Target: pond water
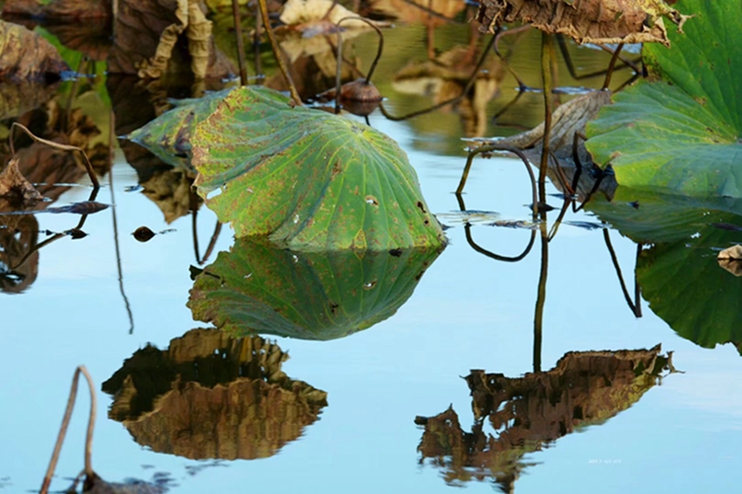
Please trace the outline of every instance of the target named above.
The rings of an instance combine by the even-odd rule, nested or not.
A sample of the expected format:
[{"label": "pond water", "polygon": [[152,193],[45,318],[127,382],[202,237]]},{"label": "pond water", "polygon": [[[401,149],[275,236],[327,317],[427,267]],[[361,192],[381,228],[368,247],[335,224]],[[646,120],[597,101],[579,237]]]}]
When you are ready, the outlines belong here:
[{"label": "pond water", "polygon": [[[380,309],[384,320],[346,336],[319,332],[311,339],[272,336],[237,338],[205,330],[186,305],[193,285],[191,266],[203,269],[234,246],[233,231],[225,224],[205,260],[217,217],[204,206],[193,211],[186,174],[115,141],[112,164],[96,200],[113,206],[85,218],[83,239],[52,235],[76,227],[79,215],[42,213],[25,217],[40,249],[26,259],[23,273],[3,277],[1,342],[8,354],[0,361],[0,491],[29,492],[39,488],[59,428],[74,368],[84,364],[97,384],[97,417],[93,448],[93,469],[108,482],[141,479],[173,492],[249,491],[294,492],[449,492],[456,487],[478,492],[734,492],[742,431],[742,361],[734,340],[740,280],[717,265],[714,251],[741,237],[735,230],[710,230],[697,226],[738,221],[732,205],[676,204],[665,211],[655,197],[641,197],[640,204],[657,205],[657,216],[704,217],[684,230],[668,220],[645,228],[667,230],[667,242],[635,243],[637,224],[629,214],[634,196],[618,193],[612,205],[602,200],[592,211],[568,212],[550,243],[541,234],[552,229],[558,210],[536,229],[495,226],[497,220],[530,222],[530,186],[520,161],[506,157],[476,160],[466,187],[464,213],[454,194],[465,162],[463,137],[509,135],[542,121],[542,94],[528,91],[493,124],[492,117],[518,94],[515,79],[491,60],[488,73],[503,72],[460,104],[404,121],[393,121],[374,111],[368,122],[400,143],[417,172],[428,205],[446,226],[450,245],[426,268],[399,272],[409,286]],[[432,27],[413,22],[385,30],[387,48],[375,77],[389,114],[400,115],[426,108],[463,83],[441,59],[406,79],[398,74],[428,62],[428,46],[467,67],[483,45],[467,23],[445,23]],[[101,76],[64,82],[50,98],[61,109],[69,100],[101,130],[100,143],[129,130],[165,98],[127,79]],[[83,467],[88,397],[81,391],[51,489],[64,490]],[[528,86],[539,87],[540,35],[528,32],[512,44],[511,65]],[[89,180],[79,172],[48,194],[57,208],[89,199]],[[604,68],[611,56],[595,48],[570,46],[575,66],[584,73]],[[3,268],[23,257],[9,246],[26,243],[3,216]],[[373,34],[355,37],[349,52],[368,68],[376,48]],[[573,80],[560,54],[556,79],[559,87],[600,87],[604,79]],[[271,341],[291,357],[284,363],[256,364],[253,357]],[[282,275],[270,263],[302,262],[279,253],[254,262],[266,277]],[[296,278],[288,292],[312,291],[313,278]],[[158,234],[147,242],[137,241],[132,233],[144,225]],[[534,237],[531,251],[516,263],[486,253],[518,257]],[[561,208],[559,192],[549,183],[549,203]],[[23,112],[11,116],[30,125],[39,114]],[[641,280],[644,300],[635,298],[634,275]],[[614,75],[614,88],[630,75],[625,70]],[[189,88],[175,89],[169,94],[187,97]],[[365,280],[367,290],[388,289]],[[624,296],[616,263],[627,288]],[[89,70],[105,72],[101,62]]]}]

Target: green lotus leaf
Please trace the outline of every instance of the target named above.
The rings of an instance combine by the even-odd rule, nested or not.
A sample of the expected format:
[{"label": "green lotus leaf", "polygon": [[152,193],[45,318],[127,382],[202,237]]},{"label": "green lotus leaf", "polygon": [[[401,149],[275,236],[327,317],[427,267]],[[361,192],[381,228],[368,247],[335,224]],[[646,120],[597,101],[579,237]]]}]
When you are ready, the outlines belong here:
[{"label": "green lotus leaf", "polygon": [[191,144],[190,140],[196,125],[205,119],[215,110],[218,105],[234,88],[229,88],[224,90],[208,93],[201,98],[193,98],[173,101],[174,108],[164,113],[144,126],[128,134],[125,138],[146,148],[167,164],[186,169],[191,169]]},{"label": "green lotus leaf", "polygon": [[265,236],[278,245],[297,250],[310,251],[347,249],[384,251],[397,248],[438,247],[445,243],[445,237],[437,220],[430,212],[422,196],[415,171],[410,165],[405,154],[391,138],[365,125],[336,115],[301,107],[291,107],[286,96],[263,87],[242,87],[230,93],[209,118],[197,126],[193,139],[193,163],[199,173],[195,183],[200,194],[223,222],[231,221],[237,236]]},{"label": "green lotus leaf", "polygon": [[393,315],[412,294],[423,273],[439,254],[441,249],[413,249],[384,252],[360,252],[351,250],[302,253],[277,248],[266,240],[249,238],[238,239],[230,252],[224,252],[196,278],[188,303],[195,319],[210,322],[221,329],[237,335],[254,334],[267,334],[313,340],[328,340],[343,337],[367,328]]},{"label": "green lotus leaf", "polygon": [[722,268],[717,260],[717,252],[734,244],[742,243],[742,200],[729,198],[702,199],[660,194],[623,187],[618,188],[612,203],[602,200],[591,202],[589,208],[601,218],[635,241],[646,245],[639,255],[636,272],[643,296],[654,313],[664,320],[681,336],[703,347],[711,348],[718,344],[733,342],[739,349],[742,342],[742,314],[739,310],[739,302],[742,298],[742,277],[738,277]]},{"label": "green lotus leaf", "polygon": [[586,145],[596,162],[604,165],[610,162],[614,169],[618,183],[635,188],[653,188],[690,196],[703,197],[715,196],[742,197],[742,142],[742,48],[739,42],[742,37],[740,2],[730,1],[709,2],[702,0],[681,0],[675,7],[696,16],[684,24],[685,35],[670,25],[668,35],[673,43],[670,49],[660,46],[646,46],[644,50],[650,71],[664,80],[655,82],[642,82],[614,96],[614,104],[605,107],[587,127],[588,141]]}]

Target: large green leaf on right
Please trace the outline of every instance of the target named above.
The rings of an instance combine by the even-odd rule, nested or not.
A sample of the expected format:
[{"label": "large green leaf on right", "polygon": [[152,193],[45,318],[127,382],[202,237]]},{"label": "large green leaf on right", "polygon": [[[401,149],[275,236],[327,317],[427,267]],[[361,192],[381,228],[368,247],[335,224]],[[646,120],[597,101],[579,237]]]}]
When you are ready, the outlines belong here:
[{"label": "large green leaf on right", "polygon": [[685,34],[679,33],[673,25],[667,29],[672,48],[647,45],[644,49],[650,71],[663,80],[655,82],[642,82],[614,96],[614,104],[604,108],[596,120],[587,125],[588,141],[586,145],[598,164],[612,163],[619,184],[637,188],[654,188],[696,197],[719,196],[742,197],[742,55],[742,6],[738,0],[713,1],[697,0],[681,0],[675,5],[678,10],[696,15],[684,25]]},{"label": "large green leaf on right", "polygon": [[742,350],[742,313],[739,309],[742,298],[742,277],[737,277],[720,266],[716,256],[719,251],[732,245],[742,243],[742,200],[730,198],[699,199],[619,187],[612,203],[600,198],[589,203],[588,208],[623,234],[645,246],[638,258],[636,272],[643,296],[654,313],[665,321],[681,336],[703,347],[712,348],[718,344],[732,343]]},{"label": "large green leaf on right", "polygon": [[188,304],[195,319],[212,323],[218,328],[235,335],[266,334],[312,340],[327,340],[340,338],[365,329],[392,316],[408,300],[425,271],[440,253],[441,248],[415,249],[384,251],[355,251],[351,250],[301,253],[279,248],[264,239],[246,237],[237,240],[229,252],[224,252],[196,278]]}]

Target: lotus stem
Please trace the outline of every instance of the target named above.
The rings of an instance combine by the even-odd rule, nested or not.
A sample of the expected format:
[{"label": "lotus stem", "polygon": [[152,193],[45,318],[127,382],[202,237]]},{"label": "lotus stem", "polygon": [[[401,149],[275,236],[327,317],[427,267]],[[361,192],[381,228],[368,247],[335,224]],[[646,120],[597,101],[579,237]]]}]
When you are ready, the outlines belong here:
[{"label": "lotus stem", "polygon": [[267,34],[275,57],[281,71],[289,87],[290,93],[296,105],[303,106],[301,98],[295,86],[285,62],[282,56],[277,42],[271,26],[267,7],[266,0],[258,0],[259,7],[263,24]]},{"label": "lotus stem", "polygon": [[619,43],[611,58],[607,71],[606,75],[602,89],[605,90],[609,89],[610,84],[611,80],[615,67],[617,61],[620,53],[624,45],[623,43]]},{"label": "lotus stem", "polygon": [[240,82],[242,86],[247,85],[247,72],[244,47],[244,43],[241,22],[241,17],[238,0],[232,0],[232,9],[235,26],[235,35],[237,44],[238,60],[240,76]]},{"label": "lotus stem", "polygon": [[553,103],[552,95],[553,85],[552,74],[551,69],[553,45],[551,35],[542,31],[542,46],[541,67],[543,83],[543,89],[545,108],[544,131],[542,141],[542,152],[539,169],[538,188],[539,186],[539,201],[545,204],[546,200],[545,182],[548,165],[552,121]]}]

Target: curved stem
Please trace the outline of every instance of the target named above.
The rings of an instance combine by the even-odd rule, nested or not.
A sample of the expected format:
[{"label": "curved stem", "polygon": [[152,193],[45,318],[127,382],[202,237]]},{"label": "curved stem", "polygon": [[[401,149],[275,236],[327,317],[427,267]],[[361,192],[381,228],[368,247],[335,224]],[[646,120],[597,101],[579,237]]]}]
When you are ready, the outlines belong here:
[{"label": "curved stem", "polygon": [[82,155],[85,167],[91,181],[95,190],[99,190],[100,186],[98,179],[93,169],[92,165],[83,149],[72,145],[62,144],[44,139],[36,136],[27,128],[23,125],[15,121],[11,126],[9,140],[10,144],[11,156],[15,158],[14,139],[14,129],[18,128],[22,130],[33,140],[46,145],[54,149],[65,151],[77,151]]},{"label": "curved stem", "polygon": [[495,260],[505,262],[518,262],[527,256],[531,250],[534,244],[536,234],[535,230],[531,230],[531,234],[529,242],[523,252],[517,256],[512,257],[499,255],[492,252],[478,245],[473,239],[471,232],[471,226],[468,222],[465,226],[465,235],[468,244],[477,252]]},{"label": "curved stem", "polygon": [[525,166],[528,173],[531,184],[532,194],[532,209],[534,217],[538,214],[538,200],[535,177],[529,163],[527,158],[522,151],[511,147],[493,144],[480,147],[470,152],[458,186],[455,193],[457,197],[460,197],[463,191],[475,156],[482,153],[496,151],[505,151],[514,153],[521,159]]},{"label": "curved stem", "polygon": [[258,0],[261,17],[275,57],[281,71],[288,85],[293,100],[296,105],[303,106],[301,98],[294,84],[284,60],[272,29],[268,15],[266,0]]},{"label": "curved stem", "polygon": [[77,393],[80,372],[84,375],[87,381],[91,396],[89,418],[86,435],[85,454],[85,475],[93,475],[92,464],[92,444],[97,404],[93,381],[87,370],[84,366],[79,366],[75,370],[65,412],[55,445],[52,456],[39,493],[44,494],[48,493],[49,488],[59,457],[73,411]]},{"label": "curved stem", "polygon": [[[366,83],[368,85],[382,55],[384,47],[384,37],[380,28],[370,20],[357,16],[350,16],[342,19],[335,24],[339,28],[342,23],[347,20],[359,20],[367,24],[375,30],[379,37],[379,41],[376,56],[372,63],[366,76]],[[338,28],[338,63],[342,62],[341,52],[342,38],[340,30]],[[341,72],[338,68],[338,74]]]}]

